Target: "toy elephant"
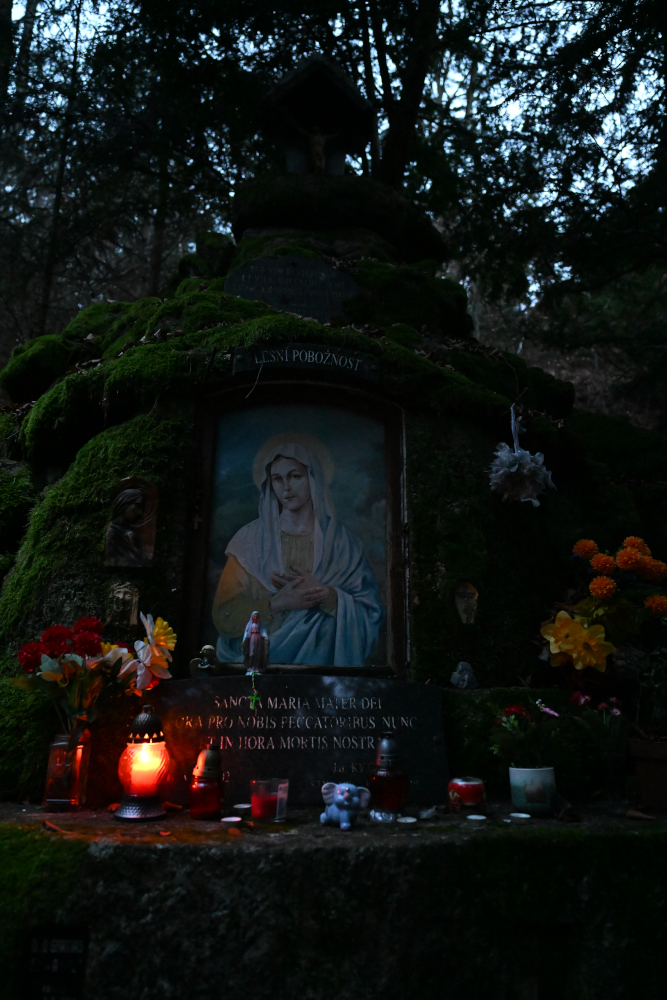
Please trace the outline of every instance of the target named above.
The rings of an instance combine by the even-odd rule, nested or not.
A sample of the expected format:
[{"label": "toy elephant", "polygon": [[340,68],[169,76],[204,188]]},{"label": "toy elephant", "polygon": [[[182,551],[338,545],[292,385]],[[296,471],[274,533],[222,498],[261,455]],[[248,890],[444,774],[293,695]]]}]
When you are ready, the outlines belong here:
[{"label": "toy elephant", "polygon": [[321,790],[325,804],[325,810],[320,817],[321,823],[339,823],[341,830],[349,830],[356,822],[359,811],[367,807],[370,800],[370,793],[369,789],[346,783],[336,784],[332,782],[328,782],[323,785]]}]

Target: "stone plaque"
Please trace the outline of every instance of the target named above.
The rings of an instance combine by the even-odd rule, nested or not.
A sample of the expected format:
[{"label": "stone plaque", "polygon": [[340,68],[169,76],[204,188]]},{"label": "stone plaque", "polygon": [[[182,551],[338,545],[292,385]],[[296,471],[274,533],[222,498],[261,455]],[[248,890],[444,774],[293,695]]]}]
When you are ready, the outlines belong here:
[{"label": "stone plaque", "polygon": [[286,344],[259,344],[250,349],[236,348],[233,354],[233,373],[251,371],[255,372],[262,368],[303,368],[316,369],[326,374],[341,373],[376,382],[379,380],[379,361],[376,357],[342,348],[316,344],[294,343]]},{"label": "stone plaque", "polygon": [[347,273],[315,259],[292,256],[264,257],[249,261],[230,272],[225,284],[225,292],[245,299],[262,301],[279,310],[311,318],[323,323],[342,313],[343,303],[359,293],[359,286]]},{"label": "stone plaque", "polygon": [[226,808],[249,800],[249,783],[251,779],[290,778],[289,802],[294,805],[321,804],[320,788],[326,780],[365,785],[374,768],[377,743],[382,732],[392,730],[400,745],[403,762],[410,778],[409,802],[445,802],[448,778],[443,732],[442,695],[440,687],[396,680],[285,674],[255,676],[260,703],[251,709],[252,686],[250,676],[164,681],[148,695],[162,722],[168,747],[175,761],[175,785],[169,796],[186,805],[187,789],[197,756],[211,736],[222,749]]}]

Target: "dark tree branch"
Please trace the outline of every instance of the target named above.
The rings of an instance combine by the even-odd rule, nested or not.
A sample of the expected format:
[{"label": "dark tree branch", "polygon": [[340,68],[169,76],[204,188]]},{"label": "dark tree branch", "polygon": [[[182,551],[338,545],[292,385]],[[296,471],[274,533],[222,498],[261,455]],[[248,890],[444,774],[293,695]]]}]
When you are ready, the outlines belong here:
[{"label": "dark tree branch", "polygon": [[412,40],[401,76],[401,98],[395,105],[384,145],[380,169],[378,173],[379,179],[397,188],[402,186],[404,173],[414,149],[416,127],[423,94],[424,84],[435,44],[440,10],[440,0],[419,0]]}]

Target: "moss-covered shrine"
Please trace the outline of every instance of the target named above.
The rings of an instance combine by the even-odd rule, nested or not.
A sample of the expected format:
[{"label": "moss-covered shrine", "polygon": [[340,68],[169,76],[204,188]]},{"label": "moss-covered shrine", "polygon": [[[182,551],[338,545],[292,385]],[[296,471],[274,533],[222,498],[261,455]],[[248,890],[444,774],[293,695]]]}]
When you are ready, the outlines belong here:
[{"label": "moss-covered shrine", "polygon": [[[235,195],[233,237],[203,232],[158,297],[94,304],[78,313],[60,334],[43,336],[16,347],[0,378],[9,400],[0,413],[0,628],[3,638],[0,673],[4,679],[20,674],[16,651],[54,622],[70,625],[83,616],[103,620],[105,643],[132,642],[144,634],[136,619],[120,637],[111,602],[115,589],[134,589],[140,611],[163,616],[180,637],[171,673],[185,679],[203,641],[193,621],[191,555],[208,523],[200,516],[212,486],[202,478],[203,415],[211,400],[260,400],[278,386],[289,400],[307,388],[363,402],[366,413],[392,411],[401,430],[399,546],[404,643],[393,669],[402,679],[444,687],[444,740],[453,772],[483,775],[491,796],[507,798],[507,771],[489,745],[497,710],[548,698],[553,710],[567,712],[568,693],[556,689],[556,672],[544,657],[540,626],[570,581],[572,543],[582,536],[612,550],[625,535],[648,537],[657,552],[667,552],[667,442],[661,434],[638,429],[626,419],[576,411],[572,386],[474,339],[464,287],[446,276],[447,248],[436,228],[400,194],[366,177],[337,175],[333,169],[249,180]],[[641,964],[643,996],[658,997],[654,930],[664,908],[664,824],[648,827],[604,812],[577,829],[545,821],[529,831],[505,828],[499,812],[492,829],[472,840],[457,816],[441,814],[427,830],[355,832],[344,846],[305,813],[273,843],[265,830],[208,830],[200,836],[182,826],[139,834],[129,846],[105,813],[39,830],[33,804],[41,801],[48,750],[58,722],[49,700],[0,683],[0,798],[11,803],[0,816],[0,914],[6,960],[28,930],[51,921],[87,922],[93,927],[90,989],[105,1000],[130,994],[116,972],[128,966],[136,996],[210,997],[223,972],[234,981],[224,996],[359,997],[358,987],[337,981],[329,990],[323,980],[344,974],[390,998],[416,990],[439,997],[446,984],[480,998],[630,996],[634,965]],[[310,261],[356,290],[326,322],[229,291],[230,274],[280,260]],[[159,494],[154,556],[142,566],[114,565],[104,547],[118,484],[139,477]],[[556,488],[542,493],[539,506],[504,500],[490,489],[489,469],[499,442],[511,442],[512,407],[527,428],[521,446],[543,456]],[[604,750],[587,729],[574,727],[554,751],[560,791],[575,802],[611,787]],[[288,344],[365,357],[375,377],[363,383],[348,373],[264,368],[238,369],[236,355]],[[471,664],[481,690],[455,691],[449,679],[461,660]],[[127,712],[116,698],[92,726],[107,734]],[[478,594],[475,615],[461,613],[460,588]],[[152,944],[138,957],[131,942],[140,926]],[[316,154],[310,149],[287,152],[296,163]],[[443,957],[443,940],[453,944],[451,968]],[[348,956],[366,938],[368,954]],[[16,970],[10,988],[21,995]]]},{"label": "moss-covered shrine", "polygon": [[[233,374],[233,349],[282,342],[315,342],[365,353],[378,360],[379,380],[370,397],[395,403],[405,414],[411,645],[411,676],[446,685],[458,661],[470,661],[483,687],[552,683],[552,667],[537,660],[538,629],[547,608],[566,583],[573,538],[590,535],[611,546],[623,534],[640,534],[665,547],[666,452],[662,435],[637,429],[623,419],[572,411],[572,388],[513,356],[488,350],[472,338],[464,288],[439,273],[440,261],[419,257],[419,247],[446,256],[436,232],[393,192],[365,179],[305,176],[253,182],[237,195],[238,241],[205,233],[161,298],[95,304],[80,312],[60,335],[42,337],[16,348],[0,379],[12,402],[2,413],[3,451],[0,484],[0,561],[5,575],[0,603],[0,624],[4,635],[3,672],[16,673],[16,649],[52,622],[105,614],[110,586],[128,579],[139,587],[142,609],[158,609],[178,633],[183,628],[186,525],[192,513],[199,408],[203,398],[255,381],[255,374]],[[361,290],[326,326],[224,293],[226,274],[247,261],[276,256],[306,257],[344,268]],[[104,538],[115,483],[127,476],[141,476],[157,485],[161,498],[154,564],[150,568],[122,570],[104,565]],[[3,795],[39,794],[46,749],[55,724],[46,705],[3,687],[0,769]],[[527,430],[521,446],[544,454],[556,488],[543,496],[540,507],[501,501],[489,488],[489,466],[498,441],[511,440],[509,410],[519,400]],[[476,621],[464,625],[455,605],[455,590],[465,580],[480,593]],[[174,675],[184,677],[196,648],[178,649]],[[332,222],[332,205],[341,203],[341,220],[362,224],[341,230],[318,228]],[[371,229],[379,215],[385,218],[382,235]],[[290,219],[302,226],[310,218],[313,228],[286,228]]]}]

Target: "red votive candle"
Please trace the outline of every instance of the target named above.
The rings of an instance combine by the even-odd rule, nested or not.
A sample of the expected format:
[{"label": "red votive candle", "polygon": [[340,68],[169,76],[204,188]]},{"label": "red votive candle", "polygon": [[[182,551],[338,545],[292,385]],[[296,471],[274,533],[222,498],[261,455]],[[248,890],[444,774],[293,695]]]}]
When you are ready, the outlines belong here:
[{"label": "red votive candle", "polygon": [[253,794],[251,797],[251,813],[253,818],[264,819],[275,819],[277,809],[278,795],[270,795]]},{"label": "red votive candle", "polygon": [[457,810],[473,808],[484,810],[486,806],[486,796],[484,783],[482,779],[474,777],[463,777],[450,780],[448,786],[448,792],[450,805]]},{"label": "red votive candle", "polygon": [[288,780],[273,779],[271,780],[257,780],[251,781],[250,797],[251,805],[251,816],[256,819],[279,822],[284,821],[286,814],[286,807],[288,792]]}]

